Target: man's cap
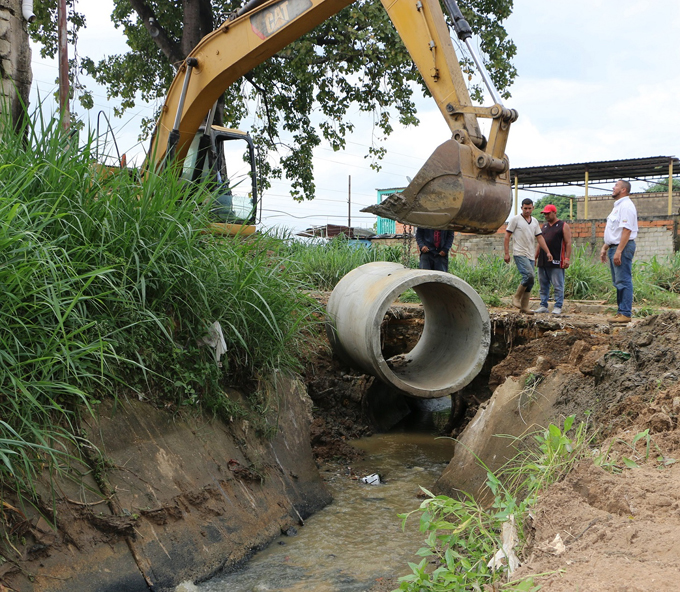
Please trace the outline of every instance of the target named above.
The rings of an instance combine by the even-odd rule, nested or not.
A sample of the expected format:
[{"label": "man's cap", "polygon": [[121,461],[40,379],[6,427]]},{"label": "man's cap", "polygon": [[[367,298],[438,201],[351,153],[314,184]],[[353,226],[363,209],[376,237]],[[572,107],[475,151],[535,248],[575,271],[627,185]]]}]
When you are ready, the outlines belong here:
[{"label": "man's cap", "polygon": [[557,210],[555,205],[549,204],[547,205],[546,205],[542,211],[542,213],[551,213],[549,212],[557,213]]}]

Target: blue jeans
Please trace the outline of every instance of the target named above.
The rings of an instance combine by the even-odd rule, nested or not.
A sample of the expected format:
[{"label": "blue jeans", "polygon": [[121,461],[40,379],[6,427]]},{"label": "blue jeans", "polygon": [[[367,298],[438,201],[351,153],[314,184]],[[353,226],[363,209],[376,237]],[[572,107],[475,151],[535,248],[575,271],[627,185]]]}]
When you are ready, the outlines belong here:
[{"label": "blue jeans", "polygon": [[419,268],[421,269],[448,272],[449,261],[448,254],[443,257],[430,251],[429,252],[420,254]]},{"label": "blue jeans", "polygon": [[550,292],[550,286],[553,286],[555,306],[562,309],[564,298],[564,292],[565,270],[555,266],[551,267],[539,267],[538,272],[540,291],[540,306],[547,308]]},{"label": "blue jeans", "polygon": [[632,262],[636,247],[634,240],[629,240],[622,252],[620,266],[615,265],[613,261],[617,246],[611,246],[608,250],[612,280],[617,292],[617,296],[618,314],[630,317],[632,316],[633,293],[632,272]]},{"label": "blue jeans", "polygon": [[526,293],[530,292],[533,287],[535,281],[534,268],[534,261],[524,256],[514,256],[514,260],[518,270],[522,278],[521,283],[526,289]]}]

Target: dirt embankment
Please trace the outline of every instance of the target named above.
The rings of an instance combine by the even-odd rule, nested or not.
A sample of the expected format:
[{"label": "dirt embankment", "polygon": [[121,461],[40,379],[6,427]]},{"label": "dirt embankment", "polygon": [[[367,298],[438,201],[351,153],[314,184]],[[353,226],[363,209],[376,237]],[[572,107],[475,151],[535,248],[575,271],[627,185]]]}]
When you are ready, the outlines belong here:
[{"label": "dirt embankment", "polygon": [[263,438],[247,420],[237,418],[229,424],[201,416],[176,416],[137,401],[121,402],[116,406],[103,406],[98,421],[91,420],[84,427],[97,447],[89,465],[73,462],[65,478],[55,480],[52,500],[49,483],[39,484],[43,515],[57,523],[56,530],[28,504],[22,505],[3,492],[2,511],[7,534],[0,551],[0,590],[28,592],[170,592],[182,581],[203,580],[222,570],[233,568],[279,535],[332,500],[319,475],[310,448],[311,403],[301,382],[280,378],[276,384],[277,432],[273,438]]},{"label": "dirt embankment", "polygon": [[[528,528],[531,540],[523,551],[524,564],[513,577],[524,577],[533,574],[548,574],[535,579],[543,591],[560,592],[579,590],[595,592],[677,591],[680,560],[676,549],[680,540],[680,433],[678,426],[680,407],[680,316],[673,311],[638,321],[605,340],[606,349],[590,359],[560,398],[566,415],[576,408],[592,410],[591,423],[597,429],[595,457],[583,461],[567,478],[549,488],[541,497]],[[553,544],[557,534],[565,547]]]}]

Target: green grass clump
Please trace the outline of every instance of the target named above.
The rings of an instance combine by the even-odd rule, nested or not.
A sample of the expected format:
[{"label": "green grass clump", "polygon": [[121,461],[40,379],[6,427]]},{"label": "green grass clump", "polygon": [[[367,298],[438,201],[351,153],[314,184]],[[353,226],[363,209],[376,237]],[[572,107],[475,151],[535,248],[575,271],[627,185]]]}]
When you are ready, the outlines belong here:
[{"label": "green grass clump", "polygon": [[472,286],[488,304],[500,303],[500,298],[513,294],[516,290],[521,278],[514,263],[506,264],[502,258],[489,255],[481,255],[475,264],[463,257],[455,257],[450,260],[449,271],[462,279]]},{"label": "green grass clump", "polygon": [[[93,146],[65,136],[58,121],[35,116],[16,134],[8,124],[3,125],[0,155],[0,320],[0,483],[14,482],[21,489],[31,489],[34,473],[46,463],[56,466],[61,456],[78,445],[78,414],[84,409],[93,409],[102,399],[128,393],[175,409],[190,406],[225,415],[233,413],[234,407],[222,387],[256,383],[276,370],[288,371],[299,367],[297,352],[311,310],[295,279],[286,278],[269,254],[271,239],[218,238],[205,233],[208,206],[200,187],[192,190],[170,174],[150,175],[142,181],[127,173],[102,174],[93,164]],[[201,343],[215,320],[221,324],[228,352],[218,365],[212,349]]]},{"label": "green grass clump", "polygon": [[589,438],[586,424],[582,423],[573,429],[574,415],[565,419],[563,428],[552,424],[547,429],[538,431],[523,440],[515,439],[523,451],[496,475],[487,470],[487,488],[494,500],[489,507],[482,505],[470,495],[462,493],[459,500],[442,495],[437,496],[422,488],[427,497],[415,511],[400,515],[403,526],[413,514],[419,515],[419,530],[427,535],[424,545],[416,554],[423,558],[419,563],[410,563],[411,574],[400,578],[400,592],[420,592],[424,590],[439,592],[497,589],[523,591],[539,590],[531,577],[523,581],[509,582],[508,556],[503,554],[503,567],[490,567],[489,563],[502,547],[501,533],[510,525],[516,532],[518,553],[525,539],[523,530],[524,518],[537,501],[537,496],[550,485],[566,475],[577,462],[589,455]]},{"label": "green grass clump", "polygon": [[609,299],[613,290],[609,265],[601,263],[588,254],[582,246],[573,250],[570,265],[565,274],[565,298],[577,300],[598,300]]},{"label": "green grass clump", "polygon": [[382,261],[401,263],[402,257],[402,248],[398,246],[365,246],[348,240],[341,234],[329,241],[306,242],[286,240],[280,254],[286,259],[287,271],[292,278],[304,285],[309,289],[331,291],[344,276],[354,269],[367,263]]}]

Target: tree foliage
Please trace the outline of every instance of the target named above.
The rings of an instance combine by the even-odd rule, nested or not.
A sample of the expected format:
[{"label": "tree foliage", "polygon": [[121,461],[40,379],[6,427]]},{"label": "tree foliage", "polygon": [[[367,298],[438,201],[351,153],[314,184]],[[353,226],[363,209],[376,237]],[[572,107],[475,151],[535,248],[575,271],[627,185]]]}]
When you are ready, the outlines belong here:
[{"label": "tree foliage", "polygon": [[[385,151],[378,142],[391,133],[395,120],[404,125],[418,125],[413,95],[418,84],[427,92],[405,48],[379,0],[358,0],[256,68],[226,91],[222,115],[225,125],[236,127],[247,117],[253,121],[251,132],[259,145],[260,175],[263,179],[287,177],[291,182],[293,196],[299,199],[314,197],[312,151],[324,138],[335,150],[344,149],[347,135],[355,129],[352,115],[357,110],[373,114],[376,141],[367,154],[376,169]],[[85,56],[79,68],[107,87],[109,96],[122,99],[119,115],[140,101],[161,104],[174,75],[173,65],[180,63],[203,36],[221,24],[233,10],[239,8],[241,0],[114,0],[112,22],[123,31],[130,49],[126,53],[110,55],[97,63]],[[511,14],[513,0],[467,0],[461,7],[480,40],[480,46],[487,59],[492,78],[504,97],[517,72],[511,62],[517,50],[501,23]],[[36,11],[38,18],[32,29],[33,37],[44,45],[42,51],[46,56],[56,54],[56,0],[45,0]],[[86,22],[73,8],[74,0],[69,0],[72,39]],[[291,149],[272,166],[265,154],[283,147]],[[461,62],[464,71],[473,80],[471,62],[465,58]],[[482,88],[471,85],[472,99],[481,100]],[[155,19],[158,35],[151,37],[149,18]],[[154,123],[150,120],[145,122],[142,135],[147,135]]]},{"label": "tree foliage", "polygon": [[[650,193],[668,193],[668,178],[663,180],[649,185],[643,192]],[[680,179],[674,178],[672,186],[674,191],[680,191]]]},{"label": "tree foliage", "polygon": [[[540,213],[546,205],[551,204],[556,206],[557,212],[557,216],[559,219],[566,220],[570,219],[570,197],[572,198],[575,196],[555,195],[547,195],[534,202],[534,214],[540,214]],[[575,207],[574,203],[574,214],[576,214]]]}]

